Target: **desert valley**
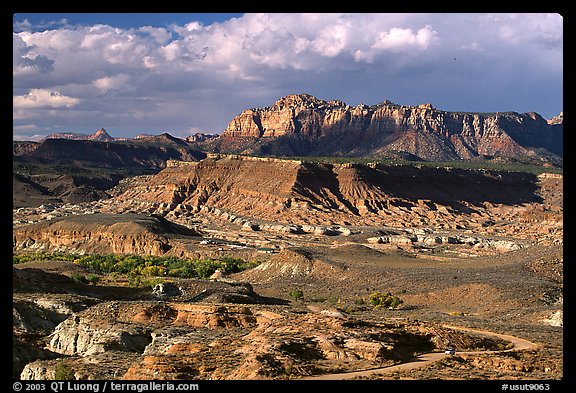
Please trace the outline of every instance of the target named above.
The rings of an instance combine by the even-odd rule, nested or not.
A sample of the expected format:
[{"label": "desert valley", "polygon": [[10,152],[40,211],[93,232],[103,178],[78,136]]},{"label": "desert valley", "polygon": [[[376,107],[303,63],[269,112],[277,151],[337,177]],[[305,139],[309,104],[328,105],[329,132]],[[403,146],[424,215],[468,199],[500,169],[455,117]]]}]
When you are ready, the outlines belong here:
[{"label": "desert valley", "polygon": [[325,101],[304,93],[282,97],[268,107],[247,109],[232,119],[220,135],[195,134],[183,139],[165,133],[118,140],[102,129],[91,135],[55,134],[40,142],[13,142],[13,378],[27,380],[57,379],[108,380],[289,380],[312,379],[408,380],[563,380],[563,116],[546,120],[536,113],[470,113],[442,111],[429,104],[406,106],[386,101],[376,105],[351,106],[341,101]]}]

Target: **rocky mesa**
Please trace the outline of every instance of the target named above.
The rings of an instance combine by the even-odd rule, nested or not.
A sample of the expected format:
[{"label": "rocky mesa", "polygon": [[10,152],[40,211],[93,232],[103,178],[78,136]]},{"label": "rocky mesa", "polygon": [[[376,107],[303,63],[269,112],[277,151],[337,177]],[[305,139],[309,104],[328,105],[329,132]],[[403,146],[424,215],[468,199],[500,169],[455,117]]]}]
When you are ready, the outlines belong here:
[{"label": "rocky mesa", "polygon": [[521,114],[514,112],[480,113],[468,112],[452,112],[436,109],[430,103],[413,106],[399,105],[387,100],[375,105],[361,104],[353,107],[339,100],[325,101],[307,94],[294,94],[283,97],[268,107],[247,109],[232,119],[219,139],[211,141],[217,151],[263,155],[326,156],[383,156],[400,153],[424,160],[443,160],[470,159],[482,155],[511,157],[518,156],[550,154],[562,156],[563,145],[561,120],[548,122],[538,114],[533,112]]},{"label": "rocky mesa", "polygon": [[[174,219],[184,218],[186,214],[202,211],[253,230],[263,229],[264,223],[279,223],[284,230],[295,232],[311,226],[350,225],[363,225],[417,227],[425,225],[449,229],[467,228],[489,233],[498,230],[500,221],[510,230],[512,224],[525,238],[544,230],[546,237],[563,226],[557,219],[558,213],[543,208],[562,183],[562,176],[535,175],[530,173],[480,170],[469,170],[441,167],[373,164],[331,164],[290,160],[212,154],[200,162],[169,161],[167,168],[144,181],[135,181],[116,197],[110,207],[112,212],[143,212],[159,214]],[[539,226],[532,225],[533,219],[556,224]]]}]

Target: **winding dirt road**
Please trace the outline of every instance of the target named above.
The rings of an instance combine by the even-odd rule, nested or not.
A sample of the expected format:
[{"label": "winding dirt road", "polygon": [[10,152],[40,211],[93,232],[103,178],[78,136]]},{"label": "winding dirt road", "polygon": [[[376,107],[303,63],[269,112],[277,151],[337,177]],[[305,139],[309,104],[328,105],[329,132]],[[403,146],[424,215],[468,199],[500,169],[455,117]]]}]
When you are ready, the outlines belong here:
[{"label": "winding dirt road", "polygon": [[[397,371],[406,371],[422,367],[439,360],[449,355],[443,353],[433,352],[419,355],[409,362],[387,367],[373,369],[353,372],[331,374],[327,374],[311,377],[302,378],[308,380],[337,380],[352,379],[358,377],[366,377],[376,373],[380,374],[391,373]],[[512,343],[513,347],[509,349],[500,351],[480,351],[458,352],[460,354],[484,354],[505,352],[532,349],[536,349],[539,345],[527,340],[512,336],[487,331],[449,325],[443,325],[447,328],[489,336],[498,338]]]}]

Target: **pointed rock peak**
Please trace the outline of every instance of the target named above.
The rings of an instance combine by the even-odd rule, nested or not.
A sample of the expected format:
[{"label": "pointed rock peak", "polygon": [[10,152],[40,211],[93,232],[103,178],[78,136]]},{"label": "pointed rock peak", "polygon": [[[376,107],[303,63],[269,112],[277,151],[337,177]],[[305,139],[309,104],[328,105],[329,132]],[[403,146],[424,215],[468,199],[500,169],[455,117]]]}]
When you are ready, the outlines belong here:
[{"label": "pointed rock peak", "polygon": [[301,93],[299,94],[290,94],[278,100],[279,101],[287,100],[288,101],[314,101],[318,100],[317,98],[309,94],[305,93]]},{"label": "pointed rock peak", "polygon": [[563,124],[563,112],[559,112],[561,113],[557,116],[552,117],[551,119],[547,120],[548,124],[555,125],[559,124]]},{"label": "pointed rock peak", "polygon": [[108,134],[104,128],[100,128],[100,129],[90,136],[89,139],[93,140],[102,141],[110,141],[114,140],[114,138]]}]

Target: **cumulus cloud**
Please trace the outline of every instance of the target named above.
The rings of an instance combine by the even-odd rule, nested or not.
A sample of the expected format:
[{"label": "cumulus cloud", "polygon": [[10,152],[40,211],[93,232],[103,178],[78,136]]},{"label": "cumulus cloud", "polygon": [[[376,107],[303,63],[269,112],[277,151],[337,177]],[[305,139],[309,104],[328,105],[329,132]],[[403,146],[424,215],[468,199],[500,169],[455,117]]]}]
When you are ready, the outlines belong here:
[{"label": "cumulus cloud", "polygon": [[393,28],[386,32],[379,32],[377,39],[372,48],[377,49],[399,49],[408,47],[420,49],[426,49],[436,36],[436,32],[428,25],[420,29],[415,34],[411,29]]},{"label": "cumulus cloud", "polygon": [[76,105],[81,101],[77,98],[62,95],[58,92],[40,89],[31,89],[26,95],[13,96],[13,106],[18,109],[44,108],[48,107],[53,108],[68,108]]},{"label": "cumulus cloud", "polygon": [[[199,20],[164,27],[144,26],[124,29],[101,24],[89,26],[71,25],[66,19],[50,24],[52,29],[42,30],[25,20],[14,25],[13,42],[14,111],[15,127],[41,123],[49,118],[61,126],[119,128],[139,133],[154,125],[168,132],[187,129],[222,131],[231,118],[245,108],[270,104],[284,94],[306,92],[324,99],[341,99],[351,104],[380,102],[386,99],[410,105],[428,101],[445,110],[511,110],[524,107],[526,111],[561,110],[563,38],[562,17],[554,14],[282,14],[251,14],[206,26]],[[40,108],[50,109],[50,116],[40,117]],[[113,124],[93,124],[105,118]]]},{"label": "cumulus cloud", "polygon": [[100,78],[93,81],[94,86],[99,90],[104,93],[105,93],[111,90],[120,90],[125,88],[130,80],[130,76],[125,74],[120,74],[118,75]]},{"label": "cumulus cloud", "polygon": [[34,53],[35,45],[28,45],[18,34],[13,34],[13,75],[35,73],[46,73],[52,71],[54,61],[48,58],[47,56]]}]

